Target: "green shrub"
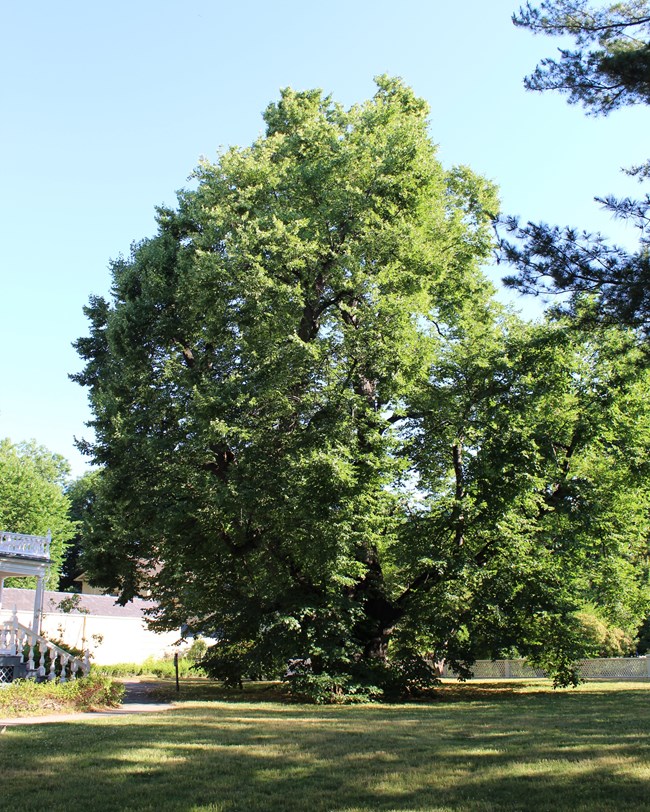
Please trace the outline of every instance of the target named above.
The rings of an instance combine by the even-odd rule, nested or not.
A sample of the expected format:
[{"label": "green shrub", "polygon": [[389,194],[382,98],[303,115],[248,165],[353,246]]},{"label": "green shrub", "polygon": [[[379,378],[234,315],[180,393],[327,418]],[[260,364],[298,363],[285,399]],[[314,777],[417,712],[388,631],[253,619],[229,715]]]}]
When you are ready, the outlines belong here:
[{"label": "green shrub", "polygon": [[364,661],[354,664],[348,664],[347,669],[337,673],[336,669],[316,674],[312,671],[310,661],[297,661],[284,677],[289,695],[298,700],[319,704],[340,704],[402,699],[421,695],[440,681],[432,664],[420,657],[410,655],[391,658],[387,660]]},{"label": "green shrub", "polygon": [[[175,678],[175,667],[173,657],[160,659],[149,657],[141,663],[120,663],[108,665],[94,665],[92,671],[112,677],[130,677],[153,676],[171,679]],[[204,676],[205,672],[193,659],[186,655],[178,658],[179,676],[185,678],[192,676]]]},{"label": "green shrub", "polygon": [[115,707],[119,705],[124,693],[124,686],[114,682],[108,677],[97,673],[68,682],[48,681],[41,683],[31,680],[17,680],[0,690],[0,712],[7,716],[19,716],[60,712],[85,711],[107,707]]},{"label": "green shrub", "polygon": [[120,705],[124,695],[125,689],[123,685],[114,681],[109,677],[104,675],[91,673],[91,674],[66,685],[71,686],[71,693],[75,708],[79,710],[90,710],[103,707],[116,707]]},{"label": "green shrub", "polygon": [[261,675],[257,673],[258,667],[256,663],[256,650],[253,641],[240,641],[233,643],[226,640],[222,640],[207,649],[202,658],[200,665],[211,678],[221,680],[225,687],[236,688],[241,688],[244,679],[259,679]]},{"label": "green shrub", "polygon": [[115,678],[136,677],[143,675],[143,665],[136,663],[126,663],[108,664],[94,664],[91,668],[91,673],[95,673]]},{"label": "green shrub", "polygon": [[333,675],[326,673],[315,674],[309,670],[300,670],[293,673],[285,678],[289,696],[298,701],[316,704],[352,704],[367,703],[382,698],[383,693],[380,687],[356,682],[349,674],[341,674]]},{"label": "green shrub", "polygon": [[429,689],[440,683],[437,671],[433,663],[421,657],[413,655],[401,655],[392,658],[386,663],[379,661],[373,675],[375,681],[381,686],[384,698],[393,699],[421,696]]}]

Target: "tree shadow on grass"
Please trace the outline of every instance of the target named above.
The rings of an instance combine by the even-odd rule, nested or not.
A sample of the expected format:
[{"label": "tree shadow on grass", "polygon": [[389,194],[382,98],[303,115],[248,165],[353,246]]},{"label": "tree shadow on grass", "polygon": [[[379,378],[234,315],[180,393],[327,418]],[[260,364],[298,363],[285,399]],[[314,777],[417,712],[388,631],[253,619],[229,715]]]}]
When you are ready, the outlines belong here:
[{"label": "tree shadow on grass", "polygon": [[645,734],[646,691],[618,693],[570,694],[521,698],[514,702],[320,708],[277,704],[189,703],[166,713],[12,729],[0,737],[3,771],[1,796],[6,808],[62,810],[74,806],[96,810],[304,810],[478,810],[645,810],[650,749]]}]

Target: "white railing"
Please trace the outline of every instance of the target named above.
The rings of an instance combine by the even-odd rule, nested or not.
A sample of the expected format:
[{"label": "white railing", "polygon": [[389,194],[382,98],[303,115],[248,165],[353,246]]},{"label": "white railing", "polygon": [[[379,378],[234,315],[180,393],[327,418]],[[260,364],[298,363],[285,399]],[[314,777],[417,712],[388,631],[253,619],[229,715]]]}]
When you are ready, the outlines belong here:
[{"label": "white railing", "polygon": [[15,611],[13,617],[0,625],[0,654],[19,657],[21,663],[27,663],[27,676],[32,678],[53,680],[58,676],[60,683],[76,679],[78,675],[85,676],[90,672],[89,653],[87,649],[82,659],[76,657],[40,635],[35,634],[30,628],[23,625],[18,621]]},{"label": "white railing", "polygon": [[14,555],[19,555],[47,559],[49,560],[49,551],[51,540],[50,533],[46,536],[38,536],[0,531],[0,553],[8,553]]}]

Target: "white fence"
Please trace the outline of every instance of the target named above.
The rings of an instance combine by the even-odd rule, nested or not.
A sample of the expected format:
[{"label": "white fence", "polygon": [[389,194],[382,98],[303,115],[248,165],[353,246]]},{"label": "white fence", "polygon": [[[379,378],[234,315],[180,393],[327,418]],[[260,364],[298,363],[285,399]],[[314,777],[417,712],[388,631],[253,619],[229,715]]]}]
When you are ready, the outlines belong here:
[{"label": "white fence", "polygon": [[[578,673],[585,679],[645,680],[650,678],[650,656],[627,658],[601,658],[578,661]],[[473,679],[526,679],[543,678],[547,676],[543,670],[532,667],[523,659],[511,660],[477,660],[472,668],[473,674]],[[455,678],[456,674],[445,664],[442,670],[441,677]]]}]

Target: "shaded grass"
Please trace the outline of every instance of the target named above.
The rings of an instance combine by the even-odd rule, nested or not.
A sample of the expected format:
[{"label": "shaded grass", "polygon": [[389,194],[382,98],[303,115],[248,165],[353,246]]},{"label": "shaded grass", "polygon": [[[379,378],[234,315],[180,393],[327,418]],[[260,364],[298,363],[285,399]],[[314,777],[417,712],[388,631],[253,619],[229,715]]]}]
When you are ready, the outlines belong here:
[{"label": "shaded grass", "polygon": [[189,677],[180,681],[180,689],[177,693],[174,679],[168,679],[146,680],[150,687],[151,696],[158,701],[186,702],[191,701],[222,701],[234,703],[260,702],[264,701],[275,702],[289,702],[284,683],[277,681],[247,681],[242,689],[224,687],[223,682],[201,677]]},{"label": "shaded grass", "polygon": [[650,744],[646,735],[650,684],[588,684],[575,691],[552,692],[544,685],[518,684],[516,691],[503,684],[473,683],[467,686],[443,686],[438,702],[336,707],[303,706],[268,702],[185,701],[165,714],[106,718],[37,727],[9,728],[0,738],[3,777],[0,807],[5,808],[64,810],[73,806],[98,810],[176,810],[226,812],[237,810],[294,810],[354,812],[377,810],[476,810],[480,812],[503,810],[647,810],[650,781]]}]

